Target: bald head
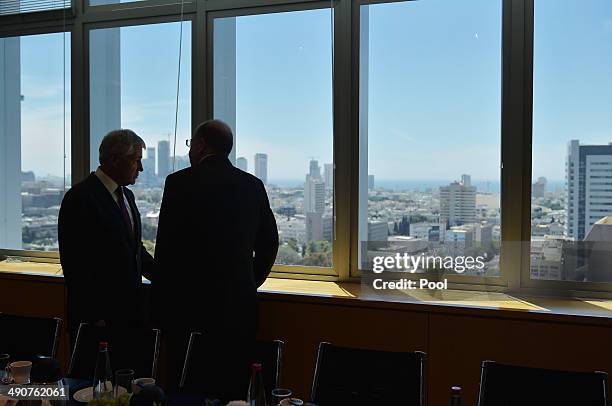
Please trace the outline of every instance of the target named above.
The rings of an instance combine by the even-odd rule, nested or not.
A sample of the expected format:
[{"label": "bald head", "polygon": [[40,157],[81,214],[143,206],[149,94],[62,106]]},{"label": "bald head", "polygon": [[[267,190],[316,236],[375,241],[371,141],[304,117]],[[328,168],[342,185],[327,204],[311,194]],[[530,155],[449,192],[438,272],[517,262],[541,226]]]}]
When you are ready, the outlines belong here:
[{"label": "bald head", "polygon": [[227,124],[220,120],[210,120],[202,123],[197,127],[194,133],[194,138],[198,138],[204,142],[210,152],[211,153],[229,155],[233,146],[233,136],[232,131]]}]

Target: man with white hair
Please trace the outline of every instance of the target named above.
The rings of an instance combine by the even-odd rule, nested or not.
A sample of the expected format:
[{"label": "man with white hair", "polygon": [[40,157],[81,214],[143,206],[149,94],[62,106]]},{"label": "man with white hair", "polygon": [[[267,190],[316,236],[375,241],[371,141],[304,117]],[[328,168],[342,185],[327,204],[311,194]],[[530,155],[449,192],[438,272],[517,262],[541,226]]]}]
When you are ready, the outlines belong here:
[{"label": "man with white hair", "polygon": [[116,327],[141,326],[145,322],[145,304],[142,292],[142,274],[151,279],[153,259],[142,244],[140,214],[136,206],[133,193],[125,186],[134,184],[142,167],[142,149],[146,147],[143,139],[131,130],[123,129],[109,132],[103,139],[99,148],[99,167],[80,183],[74,185],[66,194],[61,205],[58,228],[60,257],[67,290],[68,302],[68,328],[73,343],[80,322],[88,322],[99,326]]}]

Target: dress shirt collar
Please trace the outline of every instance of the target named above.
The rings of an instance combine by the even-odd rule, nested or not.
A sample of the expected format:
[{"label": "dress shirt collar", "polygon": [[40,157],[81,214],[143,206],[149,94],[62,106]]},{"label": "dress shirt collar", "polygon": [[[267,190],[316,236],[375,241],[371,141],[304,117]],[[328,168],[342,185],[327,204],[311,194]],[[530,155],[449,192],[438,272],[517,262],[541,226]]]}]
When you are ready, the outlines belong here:
[{"label": "dress shirt collar", "polygon": [[95,174],[105,187],[112,196],[115,201],[118,201],[117,196],[115,192],[119,185],[109,176],[105,173],[103,171],[100,166],[95,170]]}]

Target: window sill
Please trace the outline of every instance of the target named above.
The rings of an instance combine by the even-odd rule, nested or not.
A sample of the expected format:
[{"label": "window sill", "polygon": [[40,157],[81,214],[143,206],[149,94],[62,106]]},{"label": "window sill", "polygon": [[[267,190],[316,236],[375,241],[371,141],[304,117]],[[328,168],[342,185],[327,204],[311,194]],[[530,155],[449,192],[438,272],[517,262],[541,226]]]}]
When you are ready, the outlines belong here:
[{"label": "window sill", "polygon": [[[449,313],[456,313],[480,316],[566,320],[590,323],[594,322],[612,325],[612,300],[592,299],[575,299],[511,295],[503,293],[456,290],[445,290],[435,291],[421,290],[386,292],[375,292],[364,290],[360,283],[319,281],[292,279],[270,278],[258,289],[262,300],[314,303],[333,305],[382,308],[422,312]],[[62,283],[61,264],[47,263],[21,262],[9,263],[3,261],[0,265],[0,278],[25,279],[44,282],[56,281]],[[143,282],[149,282],[143,278]]]},{"label": "window sill", "polygon": [[425,312],[448,313],[460,313],[481,316],[546,319],[551,318],[557,319],[578,320],[586,322],[599,321],[612,326],[612,300],[592,299],[574,299],[509,295],[504,293],[455,290],[431,291],[425,290],[373,293],[362,289],[361,284],[355,283],[311,281],[288,279],[268,279],[258,291],[265,300],[284,300],[366,307],[380,307]]}]

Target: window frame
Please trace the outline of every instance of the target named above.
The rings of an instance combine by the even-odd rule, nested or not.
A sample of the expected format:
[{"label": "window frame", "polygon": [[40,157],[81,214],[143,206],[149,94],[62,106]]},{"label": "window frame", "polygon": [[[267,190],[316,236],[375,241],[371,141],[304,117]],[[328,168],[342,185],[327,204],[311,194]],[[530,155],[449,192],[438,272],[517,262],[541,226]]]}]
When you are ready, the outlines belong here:
[{"label": "window frame", "polygon": [[[513,162],[508,157],[511,147],[503,141],[512,130],[504,116],[504,106],[509,104],[510,90],[509,77],[503,73],[510,71],[508,65],[513,61],[509,56],[509,50],[510,39],[513,34],[511,0],[500,0],[502,9],[500,54],[501,62],[501,81],[502,85],[500,117],[501,123],[500,141],[501,151],[500,180],[501,188],[500,192],[501,202],[501,224],[502,242],[516,237],[516,230],[504,225],[519,215],[516,205],[509,204],[504,199],[509,184],[508,179],[509,172],[513,169],[511,165],[504,165],[503,162]],[[515,266],[512,260],[514,252],[502,243],[500,258],[500,277],[494,277],[446,274],[442,276],[434,273],[408,274],[404,278],[411,280],[417,280],[425,276],[431,280],[448,279],[449,287],[459,289],[500,291],[510,286],[512,282],[512,275],[508,270]],[[353,73],[353,85],[357,94],[357,106],[352,106],[356,110],[353,125],[353,133],[360,137],[360,118],[359,99],[361,60],[360,56],[361,22],[361,7],[379,4],[404,3],[417,0],[359,0],[352,11],[352,23],[354,32],[351,49],[357,51],[352,64],[356,67]],[[359,280],[362,272],[359,268],[358,257],[361,242],[359,236],[359,208],[355,207],[352,212],[352,230],[351,234],[352,258],[351,277],[355,280]],[[358,168],[352,175],[352,201],[359,202],[359,193],[361,181]],[[354,156],[359,157],[359,149],[358,145],[353,151]]]},{"label": "window frame", "polygon": [[[13,25],[9,24],[5,26],[0,24],[0,39],[15,37],[65,33],[70,35],[71,46],[70,53],[70,57],[71,69],[73,66],[73,50],[72,48],[74,21],[68,17],[61,17],[61,21],[50,21],[47,19],[49,14],[63,13],[63,11],[54,10],[30,13],[22,15],[16,15],[0,16],[1,23],[5,18],[10,21],[17,16],[24,20],[23,24]],[[59,251],[20,250],[8,249],[0,246],[0,260],[9,256],[19,258],[32,259],[37,261],[54,262],[59,258]],[[74,141],[72,136],[73,132],[71,129],[70,135],[71,161],[74,166],[73,151],[72,146]],[[74,109],[71,109],[71,123],[74,116]],[[73,92],[72,83],[72,70],[70,87]],[[44,21],[43,25],[38,21]],[[71,94],[71,104],[72,102],[72,92]]]},{"label": "window frame", "polygon": [[[341,139],[346,138],[348,134],[340,129],[339,120],[342,120],[337,93],[342,85],[335,80],[343,69],[338,64],[338,59],[335,53],[332,60],[333,77],[332,83],[333,105],[333,151],[335,171],[334,176],[333,208],[334,224],[334,230],[332,244],[332,267],[325,267],[290,265],[274,265],[272,269],[272,276],[286,278],[301,278],[308,275],[321,277],[328,280],[334,280],[343,279],[342,275],[347,273],[349,255],[346,244],[341,243],[348,240],[348,228],[341,225],[346,223],[345,214],[349,211],[338,209],[348,204],[346,195],[337,191],[338,184],[339,168],[338,160],[347,157],[340,154],[338,145]],[[332,29],[332,47],[337,50],[338,27],[338,14],[336,10],[340,2],[322,1],[291,2],[277,5],[269,5],[270,1],[251,1],[249,7],[234,7],[228,2],[229,7],[216,9],[207,13],[206,25],[207,29],[206,64],[209,68],[206,72],[207,102],[207,117],[213,117],[214,99],[214,20],[224,18],[304,11],[322,9],[328,9],[333,4],[331,11],[334,23]],[[241,1],[237,1],[232,4],[237,5]]]}]

